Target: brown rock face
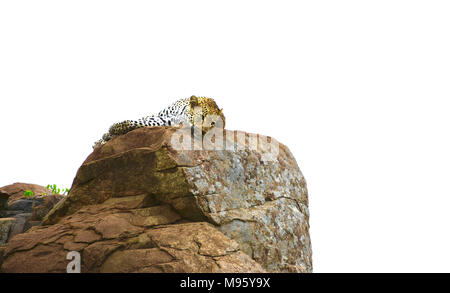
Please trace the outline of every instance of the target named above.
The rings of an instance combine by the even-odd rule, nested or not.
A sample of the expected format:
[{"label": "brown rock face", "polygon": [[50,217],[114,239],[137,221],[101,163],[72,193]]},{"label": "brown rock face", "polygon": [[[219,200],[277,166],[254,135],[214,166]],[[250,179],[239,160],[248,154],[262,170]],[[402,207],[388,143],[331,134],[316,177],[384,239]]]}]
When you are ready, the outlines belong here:
[{"label": "brown rock face", "polygon": [[53,194],[51,195],[44,196],[41,198],[42,202],[38,205],[34,205],[32,209],[32,213],[31,220],[34,221],[41,221],[46,215],[58,202],[64,198],[64,196],[62,195],[57,194]]},{"label": "brown rock face", "polygon": [[[0,221],[9,219],[10,223],[10,226],[7,230],[5,225],[4,227],[0,237],[0,245],[6,242],[13,236],[24,232],[33,226],[39,225],[44,216],[52,209],[55,204],[63,198],[63,195],[53,194],[43,186],[25,183],[15,183],[0,188]],[[33,192],[35,196],[24,196],[24,192],[28,190]]]},{"label": "brown rock face", "polygon": [[[179,129],[175,127],[154,127],[139,129],[113,139],[103,146],[94,150],[79,169],[69,194],[52,209],[43,220],[45,226],[34,227],[25,233],[17,235],[10,240],[5,248],[2,268],[3,272],[65,272],[67,264],[66,255],[69,251],[81,252],[81,272],[312,272],[307,190],[305,181],[292,155],[285,145],[279,144],[279,150],[274,161],[264,160],[265,150],[244,148],[244,143],[251,141],[251,135],[241,132],[226,132],[226,145],[233,145],[235,149],[208,151],[204,150],[188,151],[176,150],[171,137]],[[235,142],[237,136],[246,139]]]},{"label": "brown rock face", "polygon": [[0,212],[6,209],[8,200],[10,196],[10,194],[5,191],[0,189]]},{"label": "brown rock face", "polygon": [[33,198],[44,194],[48,195],[52,193],[44,187],[36,184],[20,183],[13,183],[13,184],[1,187],[1,190],[6,193],[10,195],[8,202],[10,204],[15,201],[22,199],[25,191],[29,190],[33,191],[33,192],[35,196],[30,198]]},{"label": "brown rock face", "polygon": [[[46,227],[34,227],[29,232],[17,235],[8,244],[4,252],[5,258],[2,267],[3,272],[65,272],[68,262],[65,257],[69,251],[81,251],[81,272],[228,272],[263,272],[264,270],[248,256],[239,251],[239,245],[234,241],[228,238],[210,224],[206,223],[184,223],[168,225],[161,225],[170,219],[153,220],[153,223],[145,223],[146,208],[137,208],[129,210],[122,210],[119,204],[107,207],[99,205],[80,210],[74,215],[63,219],[60,223]],[[136,197],[134,203],[140,205],[142,197]],[[152,229],[150,225],[157,225],[158,229]]]},{"label": "brown rock face", "polygon": [[12,228],[16,220],[15,218],[0,218],[0,246],[5,244],[7,241]]}]

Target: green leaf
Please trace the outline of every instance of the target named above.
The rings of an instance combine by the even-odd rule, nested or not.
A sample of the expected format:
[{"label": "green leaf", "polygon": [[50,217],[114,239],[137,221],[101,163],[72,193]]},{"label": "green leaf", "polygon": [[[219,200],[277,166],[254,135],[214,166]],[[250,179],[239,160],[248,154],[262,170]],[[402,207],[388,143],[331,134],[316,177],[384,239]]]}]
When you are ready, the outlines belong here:
[{"label": "green leaf", "polygon": [[34,196],[34,192],[30,190],[26,190],[24,193],[24,197],[30,197]]}]

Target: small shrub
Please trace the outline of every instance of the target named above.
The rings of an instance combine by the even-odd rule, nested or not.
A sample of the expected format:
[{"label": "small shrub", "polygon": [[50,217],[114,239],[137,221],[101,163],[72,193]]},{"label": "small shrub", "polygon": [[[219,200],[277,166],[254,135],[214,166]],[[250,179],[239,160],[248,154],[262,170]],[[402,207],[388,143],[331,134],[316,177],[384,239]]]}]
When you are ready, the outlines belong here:
[{"label": "small shrub", "polygon": [[30,197],[34,196],[34,192],[30,190],[27,190],[25,191],[23,196],[26,197]]},{"label": "small shrub", "polygon": [[56,194],[67,195],[70,190],[68,188],[64,188],[62,189],[58,188],[56,184],[50,184],[45,187],[52,192],[54,194]]}]

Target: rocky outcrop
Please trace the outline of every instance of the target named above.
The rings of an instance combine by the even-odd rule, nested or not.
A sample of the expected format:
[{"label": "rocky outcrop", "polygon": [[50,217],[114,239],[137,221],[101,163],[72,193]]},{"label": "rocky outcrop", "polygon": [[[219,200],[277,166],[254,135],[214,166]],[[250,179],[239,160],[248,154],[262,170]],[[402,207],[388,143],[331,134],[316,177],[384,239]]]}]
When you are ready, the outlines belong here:
[{"label": "rocky outcrop", "polygon": [[15,218],[0,218],[0,246],[4,245],[7,241],[9,237],[11,229],[13,226],[16,220]]},{"label": "rocky outcrop", "polygon": [[5,248],[2,268],[3,272],[64,272],[67,264],[66,255],[68,251],[77,251],[81,253],[82,272],[312,272],[307,189],[304,178],[288,148],[281,144],[274,160],[266,160],[266,150],[260,148],[250,149],[246,146],[253,136],[242,132],[226,132],[227,145],[232,145],[234,149],[208,151],[204,150],[177,150],[173,141],[173,134],[180,130],[175,127],[155,127],[139,129],[113,139],[93,152],[78,170],[69,195],[59,202],[45,217],[42,226],[33,228],[12,238]]},{"label": "rocky outcrop", "polygon": [[[0,188],[0,221],[3,222],[3,229],[0,230],[0,245],[6,242],[15,235],[22,233],[26,231],[33,226],[39,225],[43,218],[63,196],[53,194],[44,187],[36,184],[19,183],[15,183]],[[33,192],[35,196],[24,197],[24,192],[28,190]]]},{"label": "rocky outcrop", "polygon": [[23,183],[18,182],[10,185],[4,186],[0,188],[0,190],[7,194],[8,194],[9,200],[8,198],[8,203],[10,204],[18,200],[20,200],[24,198],[23,196],[25,191],[29,190],[33,192],[34,193],[34,197],[37,197],[45,195],[49,195],[53,194],[45,187],[40,185],[35,184]]},{"label": "rocky outcrop", "polygon": [[223,272],[227,271],[244,272],[260,272],[264,270],[248,256],[241,252],[237,243],[224,235],[210,224],[201,222],[193,223],[182,223],[179,216],[168,206],[148,206],[148,201],[145,195],[119,198],[111,198],[102,204],[83,207],[73,215],[64,218],[56,224],[45,227],[34,227],[29,232],[18,235],[10,240],[5,250],[5,258],[2,268],[3,272],[65,272],[67,264],[66,256],[69,251],[77,251],[82,252],[81,272]]}]

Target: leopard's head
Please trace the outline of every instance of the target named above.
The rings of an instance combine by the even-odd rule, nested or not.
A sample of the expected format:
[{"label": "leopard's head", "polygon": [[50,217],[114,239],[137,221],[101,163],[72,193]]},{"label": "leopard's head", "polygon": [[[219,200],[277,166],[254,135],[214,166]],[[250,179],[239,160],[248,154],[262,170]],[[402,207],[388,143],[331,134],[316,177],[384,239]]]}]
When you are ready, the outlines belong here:
[{"label": "leopard's head", "polygon": [[[208,132],[212,128],[221,123],[223,128],[225,128],[225,118],[222,109],[219,108],[216,103],[212,98],[191,96],[189,100],[190,107],[189,108],[189,118],[192,125],[197,125],[201,120],[203,133]],[[218,120],[221,119],[221,122]]]}]

